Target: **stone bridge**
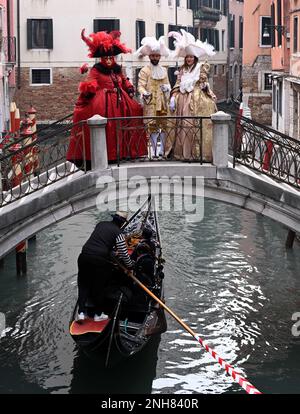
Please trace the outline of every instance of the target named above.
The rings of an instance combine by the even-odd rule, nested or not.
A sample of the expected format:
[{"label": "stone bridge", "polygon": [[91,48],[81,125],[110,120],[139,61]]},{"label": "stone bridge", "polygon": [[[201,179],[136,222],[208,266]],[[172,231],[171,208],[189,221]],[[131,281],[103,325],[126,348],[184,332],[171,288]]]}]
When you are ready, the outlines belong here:
[{"label": "stone bridge", "polygon": [[[109,194],[111,201],[117,197],[125,200],[137,189],[136,185],[142,178],[144,183],[143,193],[148,194],[151,182],[153,195],[169,192],[176,193],[176,186],[165,186],[161,184],[167,180],[175,182],[185,177],[189,177],[190,187],[189,191],[194,194],[197,186],[201,183],[201,196],[227,203],[256,213],[272,219],[280,223],[288,229],[300,234],[300,191],[284,183],[280,183],[265,175],[255,172],[246,166],[238,165],[233,168],[233,161],[228,152],[229,126],[230,116],[221,111],[211,117],[214,124],[213,153],[213,163],[204,165],[172,161],[130,162],[117,166],[108,165],[107,156],[105,127],[107,120],[97,116],[88,121],[91,131],[92,157],[92,171],[86,173],[79,170],[65,178],[9,204],[3,206],[0,210],[0,259],[4,257],[23,241],[52,225],[89,209],[95,209],[98,197],[104,194]],[[74,168],[70,163],[56,168]]]}]

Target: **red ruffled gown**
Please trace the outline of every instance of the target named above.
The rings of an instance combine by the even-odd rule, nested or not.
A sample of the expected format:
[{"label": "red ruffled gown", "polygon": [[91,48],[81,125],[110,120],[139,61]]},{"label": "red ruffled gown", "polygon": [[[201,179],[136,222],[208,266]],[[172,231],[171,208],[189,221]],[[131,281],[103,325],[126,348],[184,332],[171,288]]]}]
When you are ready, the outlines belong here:
[{"label": "red ruffled gown", "polygon": [[[107,118],[130,117],[136,117],[143,116],[143,107],[127,94],[135,92],[133,86],[123,74],[120,65],[115,65],[111,70],[98,63],[91,70],[86,81],[82,82],[79,87],[80,95],[75,107],[73,120],[74,124],[92,117],[97,114]],[[147,141],[142,120],[127,120],[120,123],[116,121],[109,121],[106,127],[106,131],[108,154],[109,161],[115,161],[129,158],[134,159],[143,156],[147,154]],[[84,153],[86,155],[87,165],[90,169],[91,151],[89,126],[84,125],[84,148],[83,146],[82,127],[75,125],[72,130],[70,144],[67,153],[67,160],[73,162],[79,167],[83,166]]]}]

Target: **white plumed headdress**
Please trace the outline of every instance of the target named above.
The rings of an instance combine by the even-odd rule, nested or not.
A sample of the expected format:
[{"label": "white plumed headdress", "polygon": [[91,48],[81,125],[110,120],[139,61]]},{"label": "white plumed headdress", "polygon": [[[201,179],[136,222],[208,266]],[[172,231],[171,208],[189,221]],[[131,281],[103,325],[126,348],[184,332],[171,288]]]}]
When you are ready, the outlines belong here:
[{"label": "white plumed headdress", "polygon": [[181,29],[181,34],[178,32],[170,32],[167,37],[172,37],[176,40],[174,41],[175,49],[173,56],[175,58],[181,57],[185,57],[188,55],[192,55],[198,58],[206,56],[211,56],[215,55],[214,47],[211,44],[194,39],[196,38],[192,34],[187,32],[183,29]]},{"label": "white plumed headdress", "polygon": [[140,56],[148,56],[151,54],[156,53],[161,55],[162,56],[167,57],[170,55],[170,51],[165,44],[164,40],[164,36],[161,36],[158,41],[155,37],[146,37],[142,39],[141,44],[142,45],[135,53],[135,55]]}]

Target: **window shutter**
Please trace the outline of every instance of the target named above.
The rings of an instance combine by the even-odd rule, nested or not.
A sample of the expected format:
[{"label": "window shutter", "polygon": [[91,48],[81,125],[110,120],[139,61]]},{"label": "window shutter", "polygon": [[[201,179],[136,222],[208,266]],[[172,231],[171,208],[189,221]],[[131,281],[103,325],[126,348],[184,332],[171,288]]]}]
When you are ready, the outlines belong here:
[{"label": "window shutter", "polygon": [[272,47],[275,47],[275,27],[274,29],[275,23],[275,7],[274,3],[272,3],[271,8],[271,28],[267,29],[271,32],[271,43]]},{"label": "window shutter", "polygon": [[27,47],[28,49],[32,49],[33,48],[32,39],[32,32],[33,28],[32,19],[27,19]]},{"label": "window shutter", "polygon": [[220,50],[219,33],[219,30],[215,30],[215,50],[218,51]]},{"label": "window shutter", "polygon": [[49,49],[53,49],[53,21],[54,20],[50,19],[48,21],[47,39],[47,48]]}]

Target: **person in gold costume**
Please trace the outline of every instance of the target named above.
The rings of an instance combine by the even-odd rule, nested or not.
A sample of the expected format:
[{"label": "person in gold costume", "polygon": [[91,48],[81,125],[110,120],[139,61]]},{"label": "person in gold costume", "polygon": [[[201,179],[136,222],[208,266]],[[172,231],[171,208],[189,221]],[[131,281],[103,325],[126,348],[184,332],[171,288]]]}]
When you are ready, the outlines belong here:
[{"label": "person in gold costume", "polygon": [[[169,33],[169,36],[175,38],[175,57],[184,57],[184,63],[178,74],[177,81],[171,92],[170,107],[171,112],[178,117],[209,117],[217,111],[216,102],[216,97],[210,88],[208,81],[210,66],[207,62],[201,63],[198,59],[206,55],[210,56],[214,55],[213,46],[195,39],[191,34],[181,29],[181,34],[174,32]],[[202,123],[196,119],[178,119],[176,123],[176,131],[171,140],[168,140],[166,147],[166,153],[173,153],[174,158],[180,160],[192,161],[201,159],[205,162],[212,162],[212,148],[213,126],[210,119],[203,119]]]},{"label": "person in gold costume", "polygon": [[[142,45],[135,54],[138,56],[149,56],[150,61],[148,65],[142,68],[139,74],[138,87],[138,91],[142,100],[144,111],[143,113],[144,117],[163,117],[168,115],[170,94],[171,88],[167,70],[166,68],[160,65],[161,56],[168,57],[170,52],[165,45],[162,37],[158,40],[153,37],[145,37],[141,43]],[[161,120],[157,119],[150,121],[145,119],[145,123],[149,123],[150,139],[153,157],[164,156],[165,147],[167,124],[166,120]]]}]

